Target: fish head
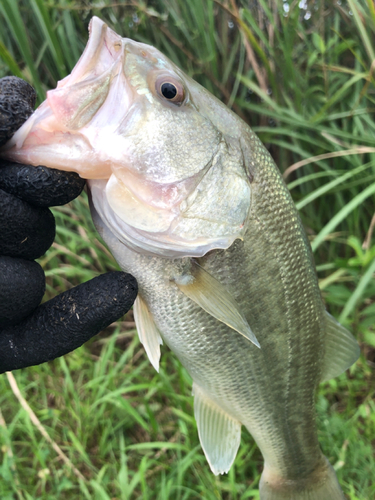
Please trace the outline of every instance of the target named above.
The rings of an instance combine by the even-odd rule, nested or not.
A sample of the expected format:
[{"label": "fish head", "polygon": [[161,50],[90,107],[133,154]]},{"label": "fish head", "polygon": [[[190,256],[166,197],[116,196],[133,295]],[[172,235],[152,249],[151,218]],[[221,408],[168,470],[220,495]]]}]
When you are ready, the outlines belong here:
[{"label": "fish head", "polygon": [[156,48],[120,36],[95,16],[90,23],[90,35],[86,48],[71,74],[58,83],[57,88],[47,92],[47,98],[2,150],[1,156],[23,163],[75,171],[88,180],[92,206],[97,215],[124,244],[139,252],[172,258],[185,256],[198,257],[215,248],[228,248],[234,240],[243,236],[250,211],[250,178],[240,141],[244,123],[206,90],[185,74]]}]

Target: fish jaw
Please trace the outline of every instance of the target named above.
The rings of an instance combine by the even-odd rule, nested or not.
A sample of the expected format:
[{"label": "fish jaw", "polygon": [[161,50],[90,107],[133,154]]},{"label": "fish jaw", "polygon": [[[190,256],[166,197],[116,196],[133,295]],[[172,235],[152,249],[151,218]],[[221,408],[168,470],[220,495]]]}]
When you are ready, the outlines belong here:
[{"label": "fish jaw", "polygon": [[[94,209],[102,222],[118,240],[136,253],[151,256],[172,259],[187,257],[201,257],[211,250],[229,248],[244,228],[239,228],[238,233],[223,235],[216,235],[210,236],[206,234],[198,235],[194,234],[194,226],[188,233],[189,227],[184,235],[179,232],[178,222],[182,222],[179,216],[172,217],[168,212],[163,219],[163,213],[147,209],[139,205],[136,199],[126,198],[129,203],[128,210],[124,216],[122,201],[118,196],[112,196],[108,194],[107,187],[111,187],[111,183],[104,180],[88,180],[89,191],[91,200],[91,214]],[[163,231],[165,223],[169,228]],[[94,223],[99,231],[94,217]],[[145,222],[145,227],[139,224]],[[140,206],[141,212],[136,210]],[[153,220],[147,216],[154,216]],[[174,224],[176,228],[173,233]]]},{"label": "fish jaw", "polygon": [[90,36],[85,50],[70,75],[59,82],[56,88],[47,92],[47,98],[1,150],[1,157],[30,165],[45,165],[51,168],[77,172],[84,178],[109,178],[111,174],[111,162],[113,162],[113,152],[125,149],[120,137],[113,134],[118,123],[124,119],[132,103],[132,92],[121,70],[124,63],[126,39],[123,39],[98,18],[94,17],[91,21],[89,27]]}]

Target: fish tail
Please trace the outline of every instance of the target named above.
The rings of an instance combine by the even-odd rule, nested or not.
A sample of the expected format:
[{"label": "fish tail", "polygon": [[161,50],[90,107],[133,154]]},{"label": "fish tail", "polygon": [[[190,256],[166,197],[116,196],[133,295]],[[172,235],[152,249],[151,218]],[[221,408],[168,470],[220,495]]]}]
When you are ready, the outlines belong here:
[{"label": "fish tail", "polygon": [[339,484],[334,470],[326,458],[325,463],[318,471],[314,471],[309,477],[303,479],[293,480],[286,479],[271,473],[265,467],[260,482],[260,500],[345,500],[345,498]]}]

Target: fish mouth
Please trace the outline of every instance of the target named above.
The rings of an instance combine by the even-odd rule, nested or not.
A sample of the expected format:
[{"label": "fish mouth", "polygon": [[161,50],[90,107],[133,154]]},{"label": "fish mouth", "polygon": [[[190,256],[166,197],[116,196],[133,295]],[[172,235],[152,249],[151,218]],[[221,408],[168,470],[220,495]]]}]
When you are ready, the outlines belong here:
[{"label": "fish mouth", "polygon": [[118,123],[124,120],[133,100],[133,92],[122,71],[125,59],[126,40],[119,36],[97,17],[92,17],[89,27],[89,37],[85,50],[70,74],[58,83],[56,88],[47,92],[47,98],[0,151],[0,157],[22,163],[36,165],[42,164],[52,168],[69,171],[77,171],[82,178],[109,178],[112,173],[107,151],[120,149],[121,145],[117,144],[113,133]]},{"label": "fish mouth", "polygon": [[66,80],[71,84],[84,80],[88,73],[93,74],[100,75],[107,72],[113,64],[115,62],[123,58],[123,50],[124,40],[112,30],[98,17],[94,16],[90,21],[88,28],[89,36],[85,49],[70,75],[61,81],[58,86],[63,86]]}]

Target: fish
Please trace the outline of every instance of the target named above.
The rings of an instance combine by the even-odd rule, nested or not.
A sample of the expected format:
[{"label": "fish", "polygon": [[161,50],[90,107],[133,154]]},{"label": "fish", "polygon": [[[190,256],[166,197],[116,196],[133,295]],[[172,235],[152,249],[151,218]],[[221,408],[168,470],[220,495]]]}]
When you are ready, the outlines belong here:
[{"label": "fish", "polygon": [[242,425],[253,436],[265,460],[259,487],[261,500],[343,500],[344,496],[332,467],[320,449],[317,433],[314,397],[318,384],[342,373],[358,359],[359,347],[353,336],[326,311],[320,292],[310,244],[290,194],[271,156],[247,124],[155,48],[120,36],[96,16],[90,21],[88,45],[72,72],[47,93],[47,98],[0,152],[2,156],[13,161],[77,172],[87,180],[92,217],[97,228],[121,268],[135,276],[139,287],[134,313],[138,334],[152,365],[158,372],[162,343],[168,344],[193,379],[194,411],[200,442],[213,474],[228,473],[240,445]]}]

